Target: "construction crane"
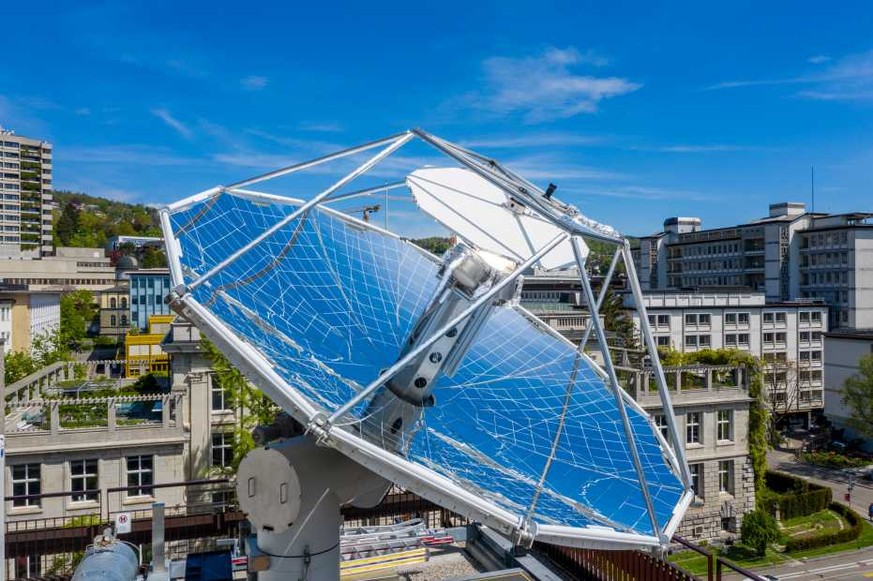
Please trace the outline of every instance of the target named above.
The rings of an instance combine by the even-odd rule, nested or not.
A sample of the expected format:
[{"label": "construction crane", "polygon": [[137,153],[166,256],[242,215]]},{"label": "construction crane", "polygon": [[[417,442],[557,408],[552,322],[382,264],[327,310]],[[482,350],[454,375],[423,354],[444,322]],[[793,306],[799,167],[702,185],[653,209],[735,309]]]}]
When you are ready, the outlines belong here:
[{"label": "construction crane", "polygon": [[343,211],[348,214],[354,214],[359,212],[362,214],[362,218],[364,222],[369,222],[371,213],[379,212],[381,205],[377,204],[375,205],[359,207],[348,209],[344,209]]}]

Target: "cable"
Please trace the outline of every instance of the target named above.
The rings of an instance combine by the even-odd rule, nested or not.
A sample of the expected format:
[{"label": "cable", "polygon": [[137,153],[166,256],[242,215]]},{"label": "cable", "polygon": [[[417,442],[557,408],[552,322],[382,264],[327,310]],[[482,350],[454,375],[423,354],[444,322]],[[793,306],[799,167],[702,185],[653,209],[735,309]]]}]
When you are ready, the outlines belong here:
[{"label": "cable", "polygon": [[337,542],[336,544],[329,548],[321,551],[302,555],[275,555],[268,552],[258,547],[258,549],[261,553],[270,557],[278,558],[283,559],[302,559],[315,557],[323,554],[328,553],[339,547],[340,543],[341,542]]}]

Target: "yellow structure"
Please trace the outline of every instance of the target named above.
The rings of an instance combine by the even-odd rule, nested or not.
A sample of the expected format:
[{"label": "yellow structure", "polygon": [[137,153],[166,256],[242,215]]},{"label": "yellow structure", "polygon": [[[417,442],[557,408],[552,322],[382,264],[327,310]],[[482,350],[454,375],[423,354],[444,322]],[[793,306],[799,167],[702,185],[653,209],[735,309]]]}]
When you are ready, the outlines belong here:
[{"label": "yellow structure", "polygon": [[125,367],[125,378],[136,378],[154,372],[169,372],[169,355],[163,351],[161,343],[168,332],[175,315],[151,315],[148,319],[148,328],[146,334],[135,334],[128,332],[125,337],[126,362]]}]

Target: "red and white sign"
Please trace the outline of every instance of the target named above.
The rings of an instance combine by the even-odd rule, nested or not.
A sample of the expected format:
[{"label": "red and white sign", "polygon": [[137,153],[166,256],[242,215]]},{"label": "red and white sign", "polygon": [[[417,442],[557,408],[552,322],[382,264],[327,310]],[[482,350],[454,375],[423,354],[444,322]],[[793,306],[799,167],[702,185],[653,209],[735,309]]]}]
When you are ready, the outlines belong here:
[{"label": "red and white sign", "polygon": [[131,533],[131,517],[130,513],[118,513],[115,517],[115,535],[123,534]]}]

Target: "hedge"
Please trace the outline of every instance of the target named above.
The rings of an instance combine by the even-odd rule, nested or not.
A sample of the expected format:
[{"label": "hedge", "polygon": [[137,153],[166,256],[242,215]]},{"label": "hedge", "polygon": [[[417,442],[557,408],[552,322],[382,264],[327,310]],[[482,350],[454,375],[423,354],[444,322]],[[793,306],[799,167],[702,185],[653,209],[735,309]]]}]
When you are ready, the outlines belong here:
[{"label": "hedge", "polygon": [[848,527],[841,530],[808,538],[793,538],[788,540],[785,546],[785,551],[789,553],[796,551],[811,549],[826,546],[843,543],[855,540],[861,535],[863,525],[861,517],[854,511],[848,507],[839,503],[833,502],[827,507],[831,510],[842,516],[849,523]]},{"label": "hedge", "polygon": [[766,472],[766,483],[770,493],[763,497],[766,509],[774,517],[778,506],[780,519],[784,520],[812,514],[825,509],[833,502],[832,490],[787,474],[770,471]]}]

